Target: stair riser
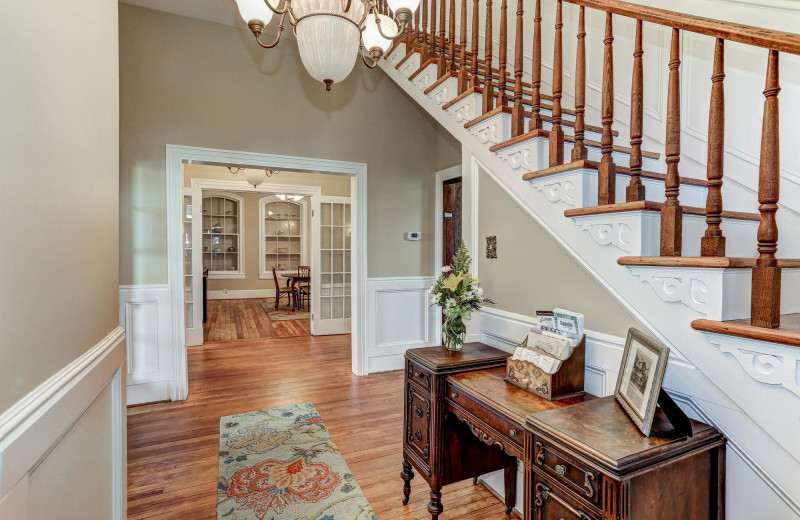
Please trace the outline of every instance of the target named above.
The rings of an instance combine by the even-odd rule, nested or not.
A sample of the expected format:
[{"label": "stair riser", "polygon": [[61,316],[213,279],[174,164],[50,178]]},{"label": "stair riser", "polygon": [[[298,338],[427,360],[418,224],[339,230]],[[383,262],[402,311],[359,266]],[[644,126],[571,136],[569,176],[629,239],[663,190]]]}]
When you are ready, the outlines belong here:
[{"label": "stair riser", "polygon": [[397,70],[402,77],[408,78],[412,74],[419,69],[421,65],[420,60],[421,58],[420,53],[415,53],[406,60]]},{"label": "stair riser", "polygon": [[447,79],[438,85],[428,93],[428,97],[436,104],[441,106],[451,101],[458,95],[458,79],[454,77],[449,77]]},{"label": "stair riser", "polygon": [[468,130],[481,144],[492,145],[501,143],[511,138],[511,114],[505,112],[501,112],[497,114],[469,127]]},{"label": "stair riser", "polygon": [[506,147],[496,152],[496,155],[502,159],[506,165],[513,169],[526,172],[539,170],[548,167],[547,163],[549,139],[545,137],[536,137],[526,140],[514,145]]},{"label": "stair riser", "polygon": [[436,82],[438,78],[437,74],[438,68],[435,63],[430,63],[420,71],[416,70],[413,78],[409,78],[417,89],[423,91],[425,90]]},{"label": "stair riser", "polygon": [[463,98],[446,109],[446,112],[459,123],[464,124],[482,115],[482,104],[481,106],[482,97],[480,94],[474,93]]}]

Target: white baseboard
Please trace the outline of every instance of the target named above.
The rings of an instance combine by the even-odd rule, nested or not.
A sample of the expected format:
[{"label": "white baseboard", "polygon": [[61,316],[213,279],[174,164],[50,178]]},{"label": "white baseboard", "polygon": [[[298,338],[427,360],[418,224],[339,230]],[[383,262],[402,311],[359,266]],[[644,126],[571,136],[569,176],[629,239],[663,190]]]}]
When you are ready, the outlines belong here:
[{"label": "white baseboard", "polygon": [[437,321],[439,315],[438,309],[429,305],[428,290],[435,278],[430,275],[420,277],[402,277],[370,278],[367,282],[367,368],[370,373],[403,368],[403,355],[407,349],[440,344],[441,327]]},{"label": "white baseboard", "polygon": [[[68,486],[74,470],[49,461],[55,456],[60,462],[66,457],[78,464],[83,460],[90,460],[103,466],[103,474],[94,476],[98,481],[75,482],[71,489],[91,497],[101,489],[107,489],[111,496],[98,497],[97,503],[106,504],[110,509],[103,512],[106,517],[116,520],[125,519],[126,497],[126,465],[125,376],[125,330],[117,328],[98,343],[25,396],[0,416],[0,520],[37,520],[33,516],[40,503],[51,498],[43,494],[42,482],[56,482]],[[109,452],[64,453],[59,447],[60,443],[73,440],[69,434],[79,428],[86,428],[110,448]],[[90,417],[93,424],[81,425],[82,417]],[[89,517],[95,517],[93,512],[83,512]],[[64,518],[72,516],[66,510]]]},{"label": "white baseboard", "polygon": [[207,291],[207,298],[210,300],[238,299],[261,298],[273,298],[275,295],[275,289],[256,289],[254,290],[223,290]]}]

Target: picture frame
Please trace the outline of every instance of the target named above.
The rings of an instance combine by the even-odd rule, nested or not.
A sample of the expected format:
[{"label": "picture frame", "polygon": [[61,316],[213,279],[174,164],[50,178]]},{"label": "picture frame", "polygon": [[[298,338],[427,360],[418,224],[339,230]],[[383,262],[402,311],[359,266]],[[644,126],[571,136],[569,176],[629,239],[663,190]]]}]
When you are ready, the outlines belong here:
[{"label": "picture frame", "polygon": [[630,327],[627,337],[614,395],[616,399],[644,435],[649,437],[658,402],[662,384],[667,365],[669,353],[669,348],[638,330]]}]

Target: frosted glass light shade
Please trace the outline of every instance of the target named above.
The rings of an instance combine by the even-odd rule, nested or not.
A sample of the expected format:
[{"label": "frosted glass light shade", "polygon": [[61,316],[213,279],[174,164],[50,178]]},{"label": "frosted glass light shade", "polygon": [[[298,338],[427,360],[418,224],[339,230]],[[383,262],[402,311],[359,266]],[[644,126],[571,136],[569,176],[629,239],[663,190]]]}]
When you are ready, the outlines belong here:
[{"label": "frosted glass light shade", "polygon": [[237,6],[244,21],[248,23],[253,20],[260,21],[265,26],[268,24],[272,17],[273,13],[265,4],[264,0],[236,0]]},{"label": "frosted glass light shade", "polygon": [[[396,13],[399,9],[404,8],[408,8],[412,13],[416,11],[420,3],[420,0],[388,0],[389,7],[392,11]],[[383,32],[386,33],[385,27]]]},{"label": "frosted glass light shade", "polygon": [[247,169],[245,172],[245,178],[249,184],[253,185],[254,187],[257,186],[265,181],[267,177],[265,170],[261,170]]},{"label": "frosted glass light shade", "polygon": [[306,69],[313,78],[329,85],[344,80],[352,70],[358,54],[360,42],[360,32],[357,26],[349,21],[335,16],[317,15],[300,20],[296,27],[297,42],[302,61]]},{"label": "frosted glass light shade", "polygon": [[383,37],[380,33],[381,31],[388,36],[396,36],[398,31],[397,25],[392,19],[385,15],[379,14],[377,15],[380,20],[380,31],[376,22],[375,14],[369,14],[365,22],[365,26],[362,35],[363,42],[365,47],[368,51],[376,47],[380,48],[385,53],[392,44],[392,40]]}]

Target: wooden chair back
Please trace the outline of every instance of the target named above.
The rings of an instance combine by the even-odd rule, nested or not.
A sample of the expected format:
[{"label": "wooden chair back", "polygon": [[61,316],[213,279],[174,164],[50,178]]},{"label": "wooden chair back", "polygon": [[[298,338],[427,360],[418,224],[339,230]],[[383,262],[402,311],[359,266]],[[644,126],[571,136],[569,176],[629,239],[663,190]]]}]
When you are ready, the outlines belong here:
[{"label": "wooden chair back", "polygon": [[300,265],[302,266],[298,266],[298,276],[301,277],[310,277],[310,266],[304,266]]}]

